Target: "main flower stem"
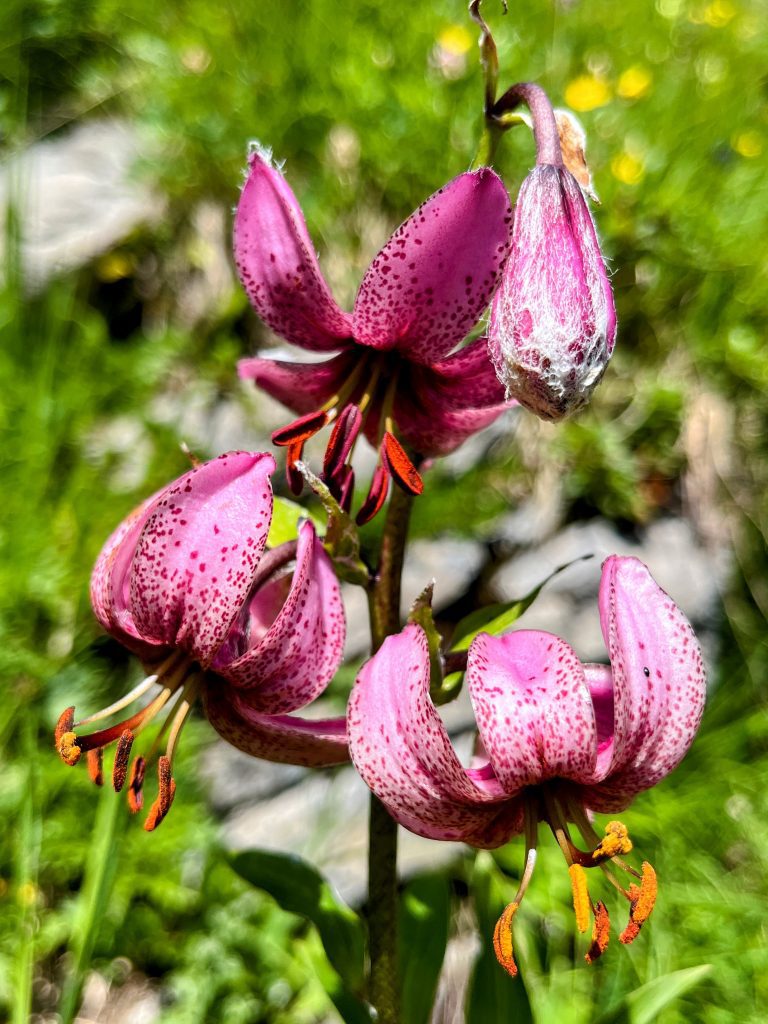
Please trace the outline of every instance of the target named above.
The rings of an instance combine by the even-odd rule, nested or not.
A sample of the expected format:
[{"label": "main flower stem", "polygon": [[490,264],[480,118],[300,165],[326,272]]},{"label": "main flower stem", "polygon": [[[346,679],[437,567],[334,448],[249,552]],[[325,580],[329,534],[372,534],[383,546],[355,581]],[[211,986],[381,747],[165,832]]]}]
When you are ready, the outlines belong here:
[{"label": "main flower stem", "polygon": [[[398,909],[397,886],[397,825],[380,801],[372,793],[370,805],[369,834],[369,889],[368,912],[370,965],[370,983],[369,998],[377,1013],[377,1024],[399,1024],[399,991],[397,925]],[[387,511],[381,545],[378,570],[373,584],[369,591],[369,608],[373,653],[381,646],[387,636],[398,632],[400,625],[401,576],[413,497],[394,486]]]}]

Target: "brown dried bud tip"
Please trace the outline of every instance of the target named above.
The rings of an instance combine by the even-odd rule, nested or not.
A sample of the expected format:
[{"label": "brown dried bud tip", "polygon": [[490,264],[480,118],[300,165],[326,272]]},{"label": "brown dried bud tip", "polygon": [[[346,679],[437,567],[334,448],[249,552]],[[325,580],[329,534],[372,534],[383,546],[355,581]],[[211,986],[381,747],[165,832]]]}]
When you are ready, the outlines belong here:
[{"label": "brown dried bud tip", "polygon": [[131,770],[131,774],[127,794],[129,808],[132,813],[137,813],[143,807],[143,784],[145,776],[146,764],[144,757],[138,756],[133,762]]},{"label": "brown dried bud tip", "polygon": [[103,770],[103,748],[98,748],[93,750],[88,750],[86,754],[87,764],[89,776],[92,782],[98,786],[102,786],[104,781]]},{"label": "brown dried bud tip", "polygon": [[125,783],[134,736],[130,729],[125,729],[118,740],[112,774],[112,781],[114,790],[119,793],[122,789]]},{"label": "brown dried bud tip", "polygon": [[511,977],[515,977],[518,972],[513,955],[512,930],[512,920],[520,904],[512,901],[505,909],[496,924],[493,938],[494,952],[499,963]]}]

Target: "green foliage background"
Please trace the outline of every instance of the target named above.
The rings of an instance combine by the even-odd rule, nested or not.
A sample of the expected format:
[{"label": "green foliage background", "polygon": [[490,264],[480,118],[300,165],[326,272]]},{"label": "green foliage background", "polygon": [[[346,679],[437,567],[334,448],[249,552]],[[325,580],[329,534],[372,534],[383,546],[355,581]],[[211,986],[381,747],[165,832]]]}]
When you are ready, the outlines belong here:
[{"label": "green foliage background", "polygon": [[[460,2],[238,2],[115,0],[9,0],[0,13],[0,127],[5,154],[106,114],[129,119],[141,134],[143,159],[136,170],[170,198],[165,215],[98,260],[29,296],[16,257],[22,224],[8,216],[5,278],[0,303],[0,353],[3,507],[0,530],[0,636],[3,835],[0,839],[0,1013],[18,1021],[72,1019],[80,976],[91,964],[118,986],[133,971],[163,987],[162,1024],[253,1021],[292,1024],[335,1019],[317,933],[231,872],[197,781],[196,757],[212,735],[203,721],[185,732],[179,775],[182,797],[155,836],[121,822],[118,840],[102,851],[92,837],[119,811],[55,758],[49,739],[58,711],[70,703],[94,707],[120,693],[136,670],[114,645],[100,640],[86,599],[89,569],[106,535],[132,504],[185,468],[176,416],[158,414],[157,398],[201,380],[219,397],[235,395],[234,362],[266,339],[236,287],[190,329],[176,287],[201,267],[192,221],[201,201],[234,206],[248,139],[258,139],[283,158],[339,297],[350,301],[361,272],[390,229],[433,190],[469,165],[477,141],[482,90],[475,58],[475,33]],[[633,836],[662,879],[660,906],[640,941],[587,969],[575,947],[566,875],[546,852],[516,929],[524,981],[511,982],[480,965],[468,1012],[471,1021],[644,1021],[760,1022],[766,1019],[768,884],[766,665],[766,308],[768,304],[768,89],[764,0],[529,0],[504,17],[488,3],[500,51],[503,83],[536,78],[559,103],[579,106],[602,207],[596,215],[612,266],[621,325],[617,354],[589,411],[554,431],[530,425],[526,451],[512,438],[495,446],[487,462],[458,478],[436,471],[414,526],[424,536],[455,527],[492,536],[494,521],[529,491],[535,474],[552,466],[564,479],[570,519],[602,513],[629,530],[685,505],[682,481],[695,453],[714,484],[688,497],[686,511],[707,522],[713,544],[735,551],[734,571],[723,599],[721,656],[702,733],[682,769],[630,811]],[[479,922],[488,924],[513,889],[521,850],[456,864],[453,907],[472,879]],[[118,486],[119,454],[94,456],[91,443],[120,415],[139,423],[147,452],[140,479]],[[519,128],[503,144],[499,167],[512,193],[533,160],[530,138]]]}]

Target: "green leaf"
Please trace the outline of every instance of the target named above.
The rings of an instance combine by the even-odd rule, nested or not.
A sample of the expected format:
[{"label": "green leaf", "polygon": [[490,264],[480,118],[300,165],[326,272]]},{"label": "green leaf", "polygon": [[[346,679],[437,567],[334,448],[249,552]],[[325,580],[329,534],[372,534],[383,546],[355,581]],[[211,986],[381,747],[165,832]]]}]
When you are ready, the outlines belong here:
[{"label": "green leaf", "polygon": [[401,1016],[402,1024],[428,1024],[447,944],[451,905],[450,883],[444,873],[435,873],[416,878],[405,887],[400,904],[399,923],[400,945]]},{"label": "green leaf", "polygon": [[325,523],[320,517],[314,516],[300,504],[279,496],[274,496],[273,513],[267,541],[267,547],[272,548],[289,541],[295,540],[298,535],[298,526],[301,518],[312,518],[319,535],[323,536],[325,529]]},{"label": "green leaf", "polygon": [[328,514],[328,523],[325,538],[325,547],[334,563],[334,567],[339,577],[349,582],[362,586],[367,586],[369,581],[369,572],[360,556],[360,546],[358,529],[351,517],[341,508],[325,483],[316,476],[303,461],[297,461],[296,467],[319,499]]},{"label": "green leaf", "polygon": [[441,694],[443,683],[443,671],[440,651],[442,643],[442,638],[435,625],[432,610],[432,602],[434,586],[434,580],[421,593],[413,603],[408,616],[408,622],[420,626],[424,631],[427,639],[430,665],[430,694],[433,700]]},{"label": "green leaf", "polygon": [[481,852],[476,859],[471,883],[480,938],[480,950],[472,973],[466,1010],[466,1024],[487,1024],[498,1021],[509,1021],[515,1024],[533,1024],[534,1019],[528,994],[520,974],[514,978],[510,977],[497,962],[493,948],[492,938],[495,925],[507,901],[501,876],[491,856]]},{"label": "green leaf", "polygon": [[357,914],[336,895],[328,882],[315,868],[298,856],[283,853],[254,849],[234,854],[230,862],[234,870],[245,880],[270,894],[284,910],[303,916],[316,926],[329,961],[349,989],[355,993],[362,991],[364,980],[364,926]]},{"label": "green leaf", "polygon": [[479,609],[462,619],[457,625],[451,650],[456,651],[467,650],[476,636],[481,632],[498,635],[515,622],[530,606],[547,583],[560,573],[575,563],[593,558],[593,554],[587,554],[559,566],[527,595],[518,600],[491,604]]},{"label": "green leaf", "polygon": [[620,1003],[597,1020],[595,1024],[652,1024],[663,1009],[703,980],[712,971],[712,964],[704,964],[673,972],[652,980],[625,996]]}]

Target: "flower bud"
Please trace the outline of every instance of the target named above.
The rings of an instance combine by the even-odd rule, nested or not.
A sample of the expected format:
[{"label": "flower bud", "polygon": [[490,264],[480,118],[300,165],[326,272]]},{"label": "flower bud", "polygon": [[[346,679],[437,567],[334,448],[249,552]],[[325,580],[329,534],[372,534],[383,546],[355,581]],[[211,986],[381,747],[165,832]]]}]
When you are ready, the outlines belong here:
[{"label": "flower bud", "polygon": [[506,387],[508,399],[515,399],[542,418],[557,421],[585,404],[602,376],[615,344],[616,316],[612,292],[589,208],[579,184],[565,167],[546,163],[537,165],[522,184],[514,217],[512,251],[492,306],[488,345],[499,379]]}]

